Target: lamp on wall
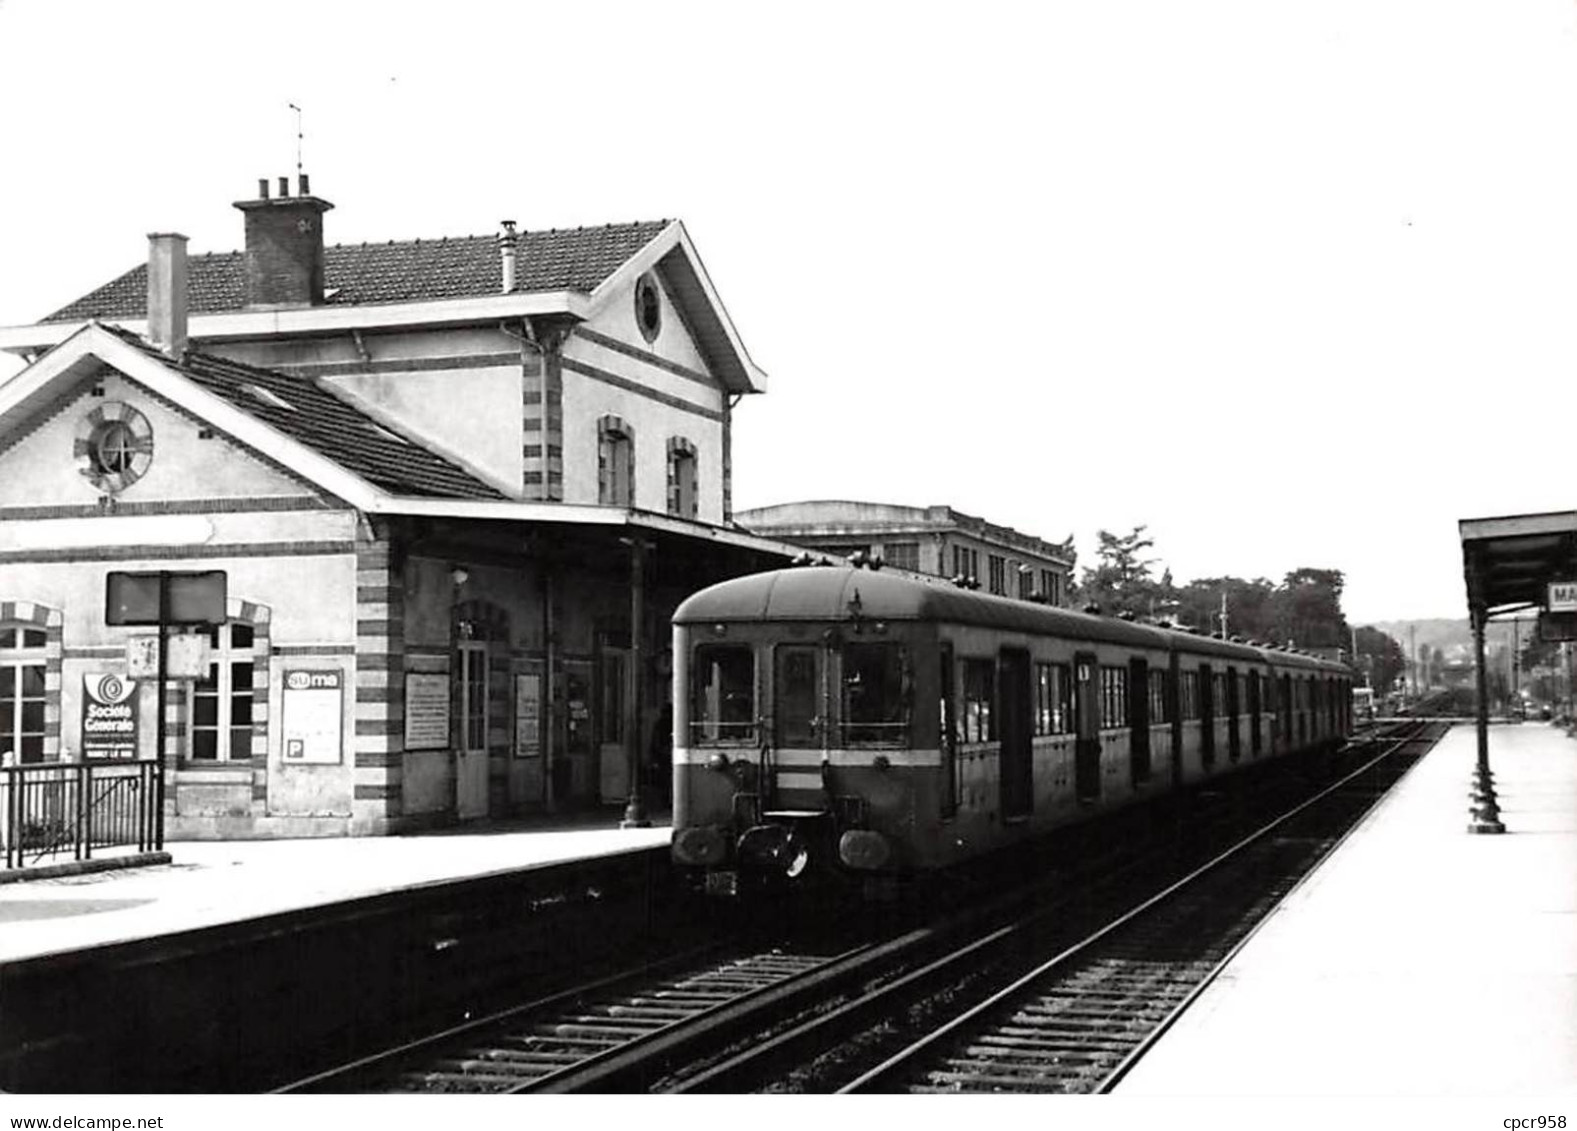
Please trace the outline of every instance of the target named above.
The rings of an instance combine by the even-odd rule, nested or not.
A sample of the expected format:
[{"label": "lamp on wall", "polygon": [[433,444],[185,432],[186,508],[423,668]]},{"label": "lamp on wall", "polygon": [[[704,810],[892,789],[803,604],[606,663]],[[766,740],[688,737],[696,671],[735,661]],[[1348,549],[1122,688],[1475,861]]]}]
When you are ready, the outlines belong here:
[{"label": "lamp on wall", "polygon": [[453,584],[456,588],[463,587],[469,580],[470,576],[468,570],[460,566],[453,566],[450,572],[450,577]]}]

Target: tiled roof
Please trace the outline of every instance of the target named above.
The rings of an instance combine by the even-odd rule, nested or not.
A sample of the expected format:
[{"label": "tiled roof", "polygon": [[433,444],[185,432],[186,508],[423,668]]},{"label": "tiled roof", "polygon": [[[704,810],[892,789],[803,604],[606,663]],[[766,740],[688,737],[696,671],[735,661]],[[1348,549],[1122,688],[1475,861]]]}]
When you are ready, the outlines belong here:
[{"label": "tiled roof", "polygon": [[455,464],[383,426],[307,378],[291,376],[190,350],[177,362],[146,343],[141,337],[108,325],[104,329],[175,370],[217,396],[373,484],[396,495],[498,500],[504,495]]},{"label": "tiled roof", "polygon": [[[496,236],[465,237],[325,247],[326,305],[336,306],[428,300],[498,294],[501,280],[501,258]],[[516,292],[592,291],[668,226],[668,220],[521,233],[518,238]],[[189,311],[195,315],[244,309],[244,252],[192,255],[188,260]],[[144,263],[42,320],[46,322],[141,318],[146,316],[146,267]]]}]

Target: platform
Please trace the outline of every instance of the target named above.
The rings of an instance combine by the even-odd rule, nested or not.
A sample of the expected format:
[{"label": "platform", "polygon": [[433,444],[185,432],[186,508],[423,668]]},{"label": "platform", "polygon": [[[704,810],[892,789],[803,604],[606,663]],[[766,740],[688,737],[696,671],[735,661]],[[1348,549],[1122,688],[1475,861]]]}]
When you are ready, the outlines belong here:
[{"label": "platform", "polygon": [[667,812],[654,814],[652,828],[620,829],[620,809],[575,816],[493,823],[404,836],[256,841],[196,841],[167,843],[171,864],[0,884],[0,963],[222,924],[386,892],[624,852],[644,851],[668,843],[670,831]]},{"label": "platform", "polygon": [[1476,748],[1473,725],[1458,725],[1257,932],[1215,982],[1117,1087],[1121,1096],[1400,1097],[1577,1095],[1577,741],[1546,723],[1491,726],[1489,754],[1506,834],[1470,836],[1468,795]]}]

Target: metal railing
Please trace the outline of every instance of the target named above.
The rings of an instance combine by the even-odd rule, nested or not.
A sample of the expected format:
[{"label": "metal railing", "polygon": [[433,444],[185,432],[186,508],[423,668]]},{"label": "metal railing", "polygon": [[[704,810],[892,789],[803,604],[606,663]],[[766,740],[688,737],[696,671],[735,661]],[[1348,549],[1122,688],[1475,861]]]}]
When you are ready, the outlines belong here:
[{"label": "metal railing", "polygon": [[118,762],[59,762],[0,767],[0,850],[5,868],[20,868],[46,860],[89,860],[96,849],[133,846],[143,852],[162,849],[163,780],[158,763],[153,759]]}]

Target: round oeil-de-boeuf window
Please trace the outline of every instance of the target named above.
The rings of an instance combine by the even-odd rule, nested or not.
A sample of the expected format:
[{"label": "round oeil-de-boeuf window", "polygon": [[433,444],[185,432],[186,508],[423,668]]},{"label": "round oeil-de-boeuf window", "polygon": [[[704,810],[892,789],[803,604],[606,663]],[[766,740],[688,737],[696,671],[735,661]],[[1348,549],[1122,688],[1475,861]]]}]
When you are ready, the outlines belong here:
[{"label": "round oeil-de-boeuf window", "polygon": [[77,427],[74,448],[80,472],[99,489],[112,494],[120,492],[142,477],[150,466],[153,455],[153,439],[151,426],[144,415],[136,409],[122,402],[106,401],[85,415]]},{"label": "round oeil-de-boeuf window", "polygon": [[635,286],[635,313],[637,324],[643,336],[649,343],[655,340],[661,330],[661,310],[660,293],[656,281],[649,273],[640,277]]}]

